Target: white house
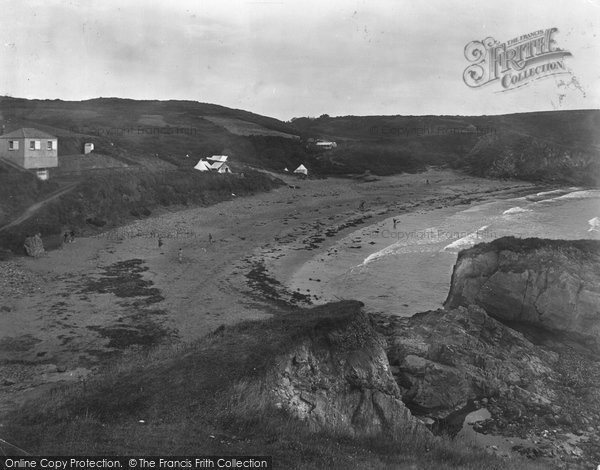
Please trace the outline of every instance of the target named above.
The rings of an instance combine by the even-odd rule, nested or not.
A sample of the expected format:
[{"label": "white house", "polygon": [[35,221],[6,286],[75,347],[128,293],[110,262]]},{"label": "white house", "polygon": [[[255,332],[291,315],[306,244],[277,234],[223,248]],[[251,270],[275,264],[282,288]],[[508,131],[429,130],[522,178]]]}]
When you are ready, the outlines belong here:
[{"label": "white house", "polygon": [[0,156],[26,169],[30,169],[35,170],[36,174],[39,179],[45,180],[49,178],[49,168],[53,168],[58,167],[58,158],[57,153],[58,145],[58,141],[57,137],[34,128],[22,128],[0,136]]},{"label": "white house", "polygon": [[85,143],[84,146],[84,154],[88,154],[92,152],[94,149],[94,144],[92,143]]},{"label": "white house", "polygon": [[326,150],[330,150],[334,148],[337,148],[337,143],[332,141],[319,141],[315,144],[318,148]]}]

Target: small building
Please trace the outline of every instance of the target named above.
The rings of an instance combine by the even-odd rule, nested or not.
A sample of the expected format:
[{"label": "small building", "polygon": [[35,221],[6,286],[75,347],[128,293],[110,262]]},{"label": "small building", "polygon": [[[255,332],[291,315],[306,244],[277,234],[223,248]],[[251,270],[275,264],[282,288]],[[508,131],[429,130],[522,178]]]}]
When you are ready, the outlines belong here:
[{"label": "small building", "polygon": [[315,144],[317,148],[325,150],[330,150],[336,148],[337,148],[337,143],[332,141],[319,141]]},{"label": "small building", "polygon": [[198,162],[194,167],[194,169],[201,171],[210,171],[212,168],[210,164],[209,164],[205,161],[201,159]]},{"label": "small building", "polygon": [[58,141],[57,137],[40,130],[32,128],[22,128],[0,136],[0,157],[4,158],[20,166],[25,169],[30,169],[35,171],[38,178],[44,180],[49,179],[49,169],[58,167]]},{"label": "small building", "polygon": [[302,164],[295,169],[293,173],[297,175],[302,178],[303,178],[307,177],[308,173],[308,171],[306,167]]},{"label": "small building", "polygon": [[211,165],[211,169],[219,173],[232,173],[230,167],[224,162],[216,162]]},{"label": "small building", "polygon": [[88,154],[92,152],[94,149],[94,144],[92,143],[85,143],[84,146],[84,154]]},{"label": "small building", "polygon": [[212,156],[207,158],[208,161],[215,162],[225,163],[227,161],[228,157],[229,156],[221,155],[214,155]]}]

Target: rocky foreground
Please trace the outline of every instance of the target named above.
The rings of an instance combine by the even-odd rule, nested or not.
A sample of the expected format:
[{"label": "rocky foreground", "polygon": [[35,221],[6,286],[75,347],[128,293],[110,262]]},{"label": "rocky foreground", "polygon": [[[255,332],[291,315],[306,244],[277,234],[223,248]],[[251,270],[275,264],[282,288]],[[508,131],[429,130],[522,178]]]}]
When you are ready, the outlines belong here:
[{"label": "rocky foreground", "polygon": [[[597,289],[600,242],[582,241],[566,242],[506,238],[459,253],[446,308],[405,317],[366,314],[359,302],[346,301],[308,309],[283,309],[269,318],[221,327],[181,353],[174,350],[108,374],[90,377],[82,390],[76,386],[8,416],[5,439],[29,450],[70,454],[88,448],[100,453],[128,443],[122,453],[140,452],[141,444],[131,444],[132,434],[145,443],[157,431],[164,451],[175,452],[162,441],[165,432],[175,432],[173,443],[187,440],[190,428],[172,426],[193,410],[196,434],[189,448],[216,451],[213,441],[217,433],[227,433],[226,450],[245,453],[250,438],[258,448],[266,450],[278,439],[256,437],[254,430],[241,440],[239,432],[258,426],[270,435],[281,416],[290,436],[288,424],[302,422],[303,440],[337,437],[353,443],[368,442],[369,453],[375,443],[391,440],[390,447],[400,456],[410,444],[418,455],[431,450],[431,463],[443,461],[454,451],[456,467],[464,468],[460,439],[440,451],[438,434],[454,436],[469,432],[474,441],[505,459],[506,468],[522,468],[521,455],[541,463],[544,468],[595,468],[600,462],[600,356],[598,352],[598,304],[593,299]],[[74,440],[60,439],[66,428]],[[289,454],[289,447],[279,447],[280,456]],[[472,420],[475,411],[481,418]]]},{"label": "rocky foreground", "polygon": [[[575,468],[592,468],[600,462],[600,358],[596,352],[599,303],[589,302],[599,285],[595,280],[600,243],[538,241],[509,239],[482,245],[461,254],[454,272],[448,308],[416,314],[409,319],[382,315],[372,317],[362,312],[335,321],[318,322],[308,336],[279,360],[270,377],[270,388],[276,406],[309,423],[316,429],[342,430],[354,435],[403,432],[416,426],[427,427],[433,434],[446,433],[453,435],[460,431],[468,413],[483,408],[490,417],[472,425],[477,434],[498,437],[511,444],[511,450],[553,466]],[[537,317],[527,314],[535,303],[527,286],[540,298]],[[512,276],[531,282],[496,284]],[[588,342],[574,341],[574,336],[587,338]],[[510,327],[499,320],[513,320]],[[547,321],[544,311],[552,312]]]}]

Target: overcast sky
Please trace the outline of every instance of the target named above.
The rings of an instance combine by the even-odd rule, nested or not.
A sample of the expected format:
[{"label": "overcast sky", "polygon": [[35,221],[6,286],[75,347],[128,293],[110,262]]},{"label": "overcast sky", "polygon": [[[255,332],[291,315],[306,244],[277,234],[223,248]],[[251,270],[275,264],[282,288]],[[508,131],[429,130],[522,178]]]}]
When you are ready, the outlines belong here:
[{"label": "overcast sky", "polygon": [[[600,108],[600,0],[400,1],[377,0],[311,1],[204,1],[111,1],[0,0],[0,94],[22,97],[76,100],[112,96],[140,99],[188,99],[240,108],[286,120],[294,116],[394,114],[490,114],[559,109]],[[574,55],[564,60],[582,88],[566,84],[571,76],[556,76],[503,94],[498,83],[472,90],[461,79],[467,64],[463,49],[468,42],[491,36],[502,42],[523,34],[556,26],[555,43]]]}]

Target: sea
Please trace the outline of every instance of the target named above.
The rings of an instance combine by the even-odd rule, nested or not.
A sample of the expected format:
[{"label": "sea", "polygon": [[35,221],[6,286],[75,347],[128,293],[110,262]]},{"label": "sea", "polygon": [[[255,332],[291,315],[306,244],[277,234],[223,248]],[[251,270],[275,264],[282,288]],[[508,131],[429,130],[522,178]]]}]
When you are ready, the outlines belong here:
[{"label": "sea", "polygon": [[361,228],[338,241],[326,251],[316,255],[295,273],[288,284],[291,289],[309,295],[316,305],[337,300],[353,299],[362,301],[368,311],[410,316],[417,312],[440,308],[447,296],[453,267],[459,251],[479,243],[510,235],[522,238],[534,237],[557,239],[600,239],[600,190],[590,190],[572,187],[467,206],[456,206],[397,215],[370,226]]}]

